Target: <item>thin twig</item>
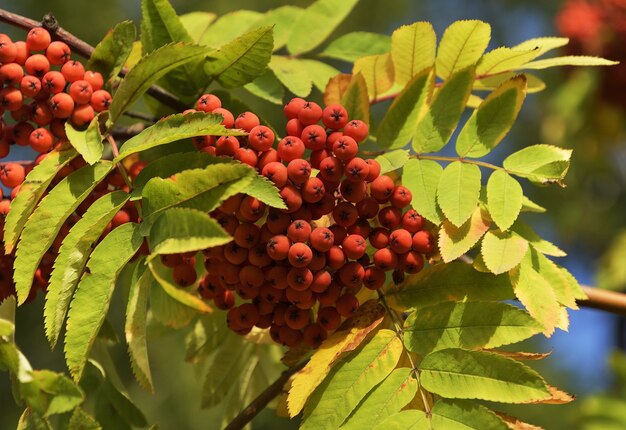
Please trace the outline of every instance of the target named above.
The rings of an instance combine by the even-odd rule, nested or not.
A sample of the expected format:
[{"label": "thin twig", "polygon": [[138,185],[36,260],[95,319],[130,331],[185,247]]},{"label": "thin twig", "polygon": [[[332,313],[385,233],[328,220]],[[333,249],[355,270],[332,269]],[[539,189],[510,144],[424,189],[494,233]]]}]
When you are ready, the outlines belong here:
[{"label": "thin twig", "polygon": [[307,364],[308,360],[306,360],[284,371],[278,379],[268,387],[256,398],[238,415],[223,429],[226,430],[238,430],[242,429],[272,401],[276,397],[283,392],[283,387],[290,377],[299,371]]},{"label": "thin twig", "polygon": [[[41,22],[1,9],[0,10],[0,22],[4,22],[27,30],[40,26],[46,27],[51,34],[52,38],[66,43],[74,52],[83,57],[90,58],[95,48],[59,26],[55,18],[50,14],[46,15]],[[148,94],[160,102],[178,112],[185,110],[188,106],[175,96],[163,88],[157,85],[152,85],[147,91]],[[128,69],[122,69],[119,74],[120,77],[124,77],[128,73]]]},{"label": "thin twig", "polygon": [[418,385],[418,389],[421,397],[425,412],[429,420],[429,427],[432,428],[431,417],[431,408],[421,383],[419,370],[408,350],[404,344],[404,340],[402,334],[402,321],[395,311],[388,304],[384,295],[379,291],[377,291],[379,299],[389,315],[393,323],[396,334],[402,344],[404,352],[405,352],[411,365]]},{"label": "thin twig", "polygon": [[626,294],[587,286],[582,286],[582,288],[588,297],[588,299],[576,301],[579,306],[583,307],[596,309],[626,317]]}]

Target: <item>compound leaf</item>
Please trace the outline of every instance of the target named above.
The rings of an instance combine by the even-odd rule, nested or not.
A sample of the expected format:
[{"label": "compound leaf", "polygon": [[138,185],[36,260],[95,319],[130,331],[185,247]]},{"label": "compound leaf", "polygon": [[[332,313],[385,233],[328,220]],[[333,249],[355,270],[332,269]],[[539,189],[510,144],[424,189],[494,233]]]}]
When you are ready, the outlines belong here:
[{"label": "compound leaf", "polygon": [[100,242],[91,255],[87,264],[87,271],[80,280],[68,313],[67,328],[65,340],[65,355],[67,364],[71,374],[76,381],[80,380],[90,350],[107,313],[115,285],[116,278],[126,264],[138,250],[144,239],[139,232],[138,224],[126,223],[113,230]]}]

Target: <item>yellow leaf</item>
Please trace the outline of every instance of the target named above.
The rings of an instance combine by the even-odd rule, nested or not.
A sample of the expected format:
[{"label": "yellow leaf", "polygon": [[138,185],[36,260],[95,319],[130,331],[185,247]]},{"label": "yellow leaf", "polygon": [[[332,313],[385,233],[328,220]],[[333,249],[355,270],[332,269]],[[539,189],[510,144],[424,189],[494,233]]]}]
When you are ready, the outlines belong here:
[{"label": "yellow leaf", "polygon": [[325,105],[336,104],[341,103],[342,98],[346,91],[350,83],[352,78],[352,74],[338,74],[329,80],[323,95]]},{"label": "yellow leaf", "polygon": [[364,78],[367,85],[369,98],[371,100],[376,99],[379,95],[384,93],[391,88],[394,82],[394,72],[393,65],[390,53],[362,57],[356,60],[354,64],[353,71],[354,75],[361,73]]},{"label": "yellow leaf", "polygon": [[512,430],[543,430],[543,428],[541,427],[526,423],[522,421],[515,417],[499,412],[495,412],[502,421],[504,421],[507,426]]},{"label": "yellow leaf", "polygon": [[439,238],[438,242],[440,251],[444,262],[450,262],[456,259],[465,253],[473,247],[489,229],[490,223],[488,216],[480,207],[477,207],[469,220],[459,227],[454,226],[451,222],[446,220],[443,224],[439,232]]},{"label": "yellow leaf", "polygon": [[287,398],[287,406],[290,417],[294,417],[300,413],[309,397],[330,371],[334,363],[345,353],[356,349],[363,341],[367,335],[379,325],[383,318],[379,304],[375,301],[370,301],[363,304],[355,316],[347,321],[348,329],[336,332],[327,339],[312,356],[308,364],[294,376]]}]

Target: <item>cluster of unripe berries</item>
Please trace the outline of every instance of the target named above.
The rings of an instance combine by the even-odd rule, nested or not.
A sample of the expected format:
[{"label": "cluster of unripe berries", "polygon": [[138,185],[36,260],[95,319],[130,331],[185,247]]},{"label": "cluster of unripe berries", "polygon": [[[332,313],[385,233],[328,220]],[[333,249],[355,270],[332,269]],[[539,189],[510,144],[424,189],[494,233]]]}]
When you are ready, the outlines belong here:
[{"label": "cluster of unripe berries", "polygon": [[39,153],[45,153],[61,141],[66,140],[65,123],[69,120],[77,129],[88,125],[97,113],[108,109],[111,99],[110,93],[103,89],[104,79],[100,73],[87,70],[80,61],[71,59],[71,50],[67,44],[61,41],[52,41],[50,33],[44,28],[38,27],[30,30],[25,41],[12,41],[6,34],[0,34],[0,113],[9,113],[0,124],[0,158],[7,157],[11,145],[29,146]]},{"label": "cluster of unripe berries", "polygon": [[[193,140],[198,150],[218,156],[229,156],[249,165],[274,183],[286,205],[286,209],[269,208],[256,198],[240,194],[230,197],[211,214],[234,239],[230,244],[205,250],[205,267],[208,274],[200,281],[198,290],[203,298],[213,300],[218,308],[226,310],[229,328],[244,336],[254,327],[267,328],[274,341],[293,347],[303,342],[315,348],[347,318],[352,317],[359,307],[358,293],[363,286],[374,291],[382,287],[389,272],[416,273],[422,269],[425,255],[431,252],[432,236],[424,229],[424,220],[415,210],[409,209],[412,194],[406,187],[395,185],[390,176],[380,175],[381,168],[376,160],[358,158],[358,144],[368,136],[368,126],[360,120],[349,120],[347,110],[341,105],[320,106],[299,98],[292,99],[284,108],[287,135],[275,145],[275,132],[261,123],[255,114],[246,111],[236,117],[222,106],[218,97],[207,93],[197,101],[196,110],[222,115],[224,127],[244,129],[248,136],[205,136]],[[173,269],[173,280],[185,288],[197,281],[194,254],[162,255],[163,264]],[[236,295],[244,302],[236,306]]]},{"label": "cluster of unripe berries", "polygon": [[[45,28],[37,27],[29,31],[25,41],[12,41],[6,34],[0,34],[0,159],[7,156],[12,145],[29,146],[39,154],[31,163],[9,162],[0,164],[0,183],[10,191],[5,197],[0,187],[0,239],[12,199],[18,194],[25,177],[32,168],[41,162],[52,149],[68,145],[64,124],[69,121],[75,128],[84,128],[98,113],[108,109],[111,99],[110,93],[103,89],[104,79],[100,73],[86,70],[82,63],[71,59],[71,50],[64,42],[51,40],[51,35]],[[126,187],[121,174],[115,171],[92,192],[63,225],[51,248],[45,255],[35,274],[35,278],[28,300],[34,299],[38,290],[46,291],[54,260],[63,240],[72,226],[95,200],[108,192]],[[12,276],[14,255],[4,255],[4,246],[0,242],[0,301],[16,292]],[[113,228],[121,224],[138,219],[136,208],[129,204],[120,211],[106,228],[103,237]],[[61,169],[52,182],[51,188],[69,174],[86,165],[85,161],[79,156]],[[139,161],[129,169],[129,176],[136,176],[144,164]]]}]

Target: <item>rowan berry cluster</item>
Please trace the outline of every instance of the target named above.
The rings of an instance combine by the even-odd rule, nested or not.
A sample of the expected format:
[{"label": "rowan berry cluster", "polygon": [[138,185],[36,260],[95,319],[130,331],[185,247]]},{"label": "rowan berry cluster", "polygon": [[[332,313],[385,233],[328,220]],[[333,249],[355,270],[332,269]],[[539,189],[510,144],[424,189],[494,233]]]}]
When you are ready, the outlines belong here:
[{"label": "rowan berry cluster", "polygon": [[[10,195],[3,199],[2,188],[0,193],[0,228],[4,228],[4,220],[9,210],[11,200],[16,196],[28,172],[35,166],[54,148],[61,148],[68,145],[65,126],[68,121],[78,129],[86,127],[97,113],[107,110],[111,101],[111,95],[103,89],[104,79],[100,73],[86,70],[82,63],[71,59],[71,49],[62,41],[52,41],[50,33],[41,26],[29,30],[25,41],[13,41],[5,33],[0,35],[0,158],[7,157],[13,145],[29,147],[39,154],[31,163],[8,162],[0,165],[0,183],[10,191]],[[51,248],[44,257],[35,275],[35,281],[28,300],[33,300],[38,290],[46,290],[54,260],[63,240],[71,227],[94,200],[113,190],[125,188],[125,184],[119,172],[114,172],[94,190],[62,227]],[[0,301],[15,292],[12,276],[13,255],[2,255],[0,259]],[[122,223],[138,219],[134,206],[127,205],[113,219],[104,234]],[[56,185],[60,180],[86,164],[82,157],[77,157],[59,171],[51,185]],[[135,165],[130,170],[129,175],[137,174],[142,165]]]},{"label": "rowan berry cluster", "polygon": [[[213,300],[218,308],[226,310],[229,328],[244,336],[254,327],[267,328],[274,341],[290,347],[302,343],[315,348],[347,318],[354,315],[359,306],[357,295],[363,286],[372,290],[382,288],[388,271],[419,272],[424,265],[424,255],[431,252],[432,236],[424,229],[424,219],[411,208],[411,192],[380,172],[381,168],[377,161],[358,157],[358,146],[368,135],[368,126],[361,120],[350,120],[345,107],[336,104],[323,107],[299,98],[292,99],[284,108],[287,135],[274,147],[275,133],[249,111],[236,116],[222,107],[219,97],[206,93],[196,104],[196,110],[222,114],[224,127],[244,129],[249,134],[243,137],[223,136],[206,136],[193,140],[198,150],[219,156],[229,156],[249,165],[274,183],[285,203],[286,209],[269,208],[256,198],[240,194],[230,197],[212,214],[234,239],[230,244],[205,250],[204,264],[208,274],[199,282],[199,292],[203,298]],[[189,286],[197,281],[194,255],[162,255],[162,262],[173,269],[173,278],[181,287]],[[236,295],[245,302],[236,307]]]}]

